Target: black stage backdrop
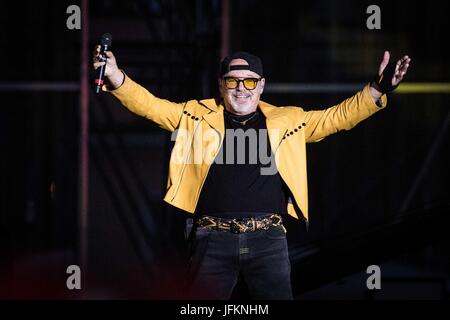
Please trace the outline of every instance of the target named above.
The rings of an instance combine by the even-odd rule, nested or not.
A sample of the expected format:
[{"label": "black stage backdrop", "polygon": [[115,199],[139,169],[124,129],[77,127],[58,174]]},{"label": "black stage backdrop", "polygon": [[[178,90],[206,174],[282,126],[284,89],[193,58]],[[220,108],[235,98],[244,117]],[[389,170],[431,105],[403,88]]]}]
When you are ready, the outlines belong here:
[{"label": "black stage backdrop", "polygon": [[[240,50],[252,51],[263,59],[267,86],[262,99],[273,104],[300,106],[307,110],[322,109],[341,101],[370,81],[377,70],[384,50],[390,50],[393,59],[407,53],[413,60],[407,77],[398,90],[388,96],[388,108],[347,132],[342,132],[307,146],[310,218],[308,231],[304,222],[287,219],[294,293],[297,300],[448,300],[450,289],[449,190],[449,121],[450,67],[446,42],[450,28],[446,1],[428,1],[418,4],[407,1],[376,1],[380,14],[380,29],[368,29],[370,1],[258,1],[254,0],[124,1],[89,0],[88,10],[81,6],[81,15],[88,14],[88,23],[76,28],[76,7],[83,4],[79,1],[3,1],[0,6],[1,65],[0,82],[0,298],[8,299],[184,299],[179,286],[184,278],[187,251],[184,233],[187,215],[163,203],[171,145],[170,135],[151,123],[130,113],[108,94],[95,95],[92,83],[94,74],[89,65],[89,102],[87,174],[83,176],[80,163],[82,53],[83,30],[87,31],[88,55],[105,31],[113,34],[113,50],[121,67],[134,79],[159,97],[178,102],[216,96],[218,64],[222,52]],[[369,290],[366,284],[372,264],[381,267],[381,290]],[[66,281],[73,273],[67,269],[70,265],[81,266],[81,289],[68,290]],[[79,215],[83,204],[81,190],[87,191],[88,199],[86,232],[81,232]],[[247,299],[245,283],[239,283],[232,300]],[[87,188],[80,189],[80,176],[88,180]],[[224,19],[223,8],[228,3],[229,17]]]}]

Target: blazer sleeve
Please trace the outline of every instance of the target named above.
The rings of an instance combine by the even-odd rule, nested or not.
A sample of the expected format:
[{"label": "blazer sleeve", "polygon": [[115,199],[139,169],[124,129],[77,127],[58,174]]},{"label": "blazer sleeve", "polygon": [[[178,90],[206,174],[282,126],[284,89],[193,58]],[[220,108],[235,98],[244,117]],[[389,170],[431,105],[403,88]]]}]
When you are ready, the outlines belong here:
[{"label": "blazer sleeve", "polygon": [[321,140],[327,136],[342,130],[349,130],[355,126],[360,122],[380,110],[386,107],[387,101],[386,94],[381,97],[381,104],[377,105],[373,100],[370,94],[370,86],[368,85],[351,97],[336,105],[323,110],[309,111],[304,112],[303,122],[305,123],[305,138],[306,142],[316,142]]},{"label": "blazer sleeve", "polygon": [[157,98],[147,90],[132,80],[125,74],[125,78],[123,84],[118,88],[109,92],[119,100],[121,104],[128,108],[131,112],[144,117],[154,122],[162,128],[172,132],[177,128],[182,116],[185,103],[176,103],[163,99]]}]

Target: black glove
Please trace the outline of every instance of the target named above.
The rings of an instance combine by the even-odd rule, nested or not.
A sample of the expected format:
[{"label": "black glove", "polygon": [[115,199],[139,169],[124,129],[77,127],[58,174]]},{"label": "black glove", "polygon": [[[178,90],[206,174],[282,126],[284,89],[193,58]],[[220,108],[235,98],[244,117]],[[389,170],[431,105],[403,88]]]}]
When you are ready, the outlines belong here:
[{"label": "black glove", "polygon": [[386,67],[381,75],[377,74],[373,81],[375,88],[384,94],[384,93],[388,93],[394,90],[398,87],[398,84],[395,86],[392,85],[392,80],[394,76],[395,72],[396,64],[391,62]]}]

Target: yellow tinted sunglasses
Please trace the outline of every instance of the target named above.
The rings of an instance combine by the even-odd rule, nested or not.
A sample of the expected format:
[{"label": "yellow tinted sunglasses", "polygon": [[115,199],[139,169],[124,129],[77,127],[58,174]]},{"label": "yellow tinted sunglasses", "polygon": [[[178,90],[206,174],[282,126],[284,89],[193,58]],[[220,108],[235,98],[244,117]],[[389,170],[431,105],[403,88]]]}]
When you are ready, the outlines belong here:
[{"label": "yellow tinted sunglasses", "polygon": [[225,83],[226,88],[229,89],[234,89],[238,87],[240,82],[242,82],[244,86],[247,90],[253,90],[256,88],[257,84],[261,79],[262,78],[245,78],[241,79],[232,77],[224,77],[223,79]]}]

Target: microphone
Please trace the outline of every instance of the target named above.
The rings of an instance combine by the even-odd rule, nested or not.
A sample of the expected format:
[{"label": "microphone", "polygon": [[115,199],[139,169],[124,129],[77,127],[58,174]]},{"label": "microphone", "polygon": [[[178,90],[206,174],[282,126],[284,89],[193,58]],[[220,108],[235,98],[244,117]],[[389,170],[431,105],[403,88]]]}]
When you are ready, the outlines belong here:
[{"label": "microphone", "polygon": [[104,51],[108,51],[110,49],[112,41],[112,36],[110,33],[106,33],[102,35],[101,39],[100,58],[100,62],[105,62],[105,65],[100,66],[100,68],[98,68],[97,74],[95,80],[96,87],[96,91],[97,95],[99,93],[104,82],[104,76],[106,65],[107,58]]}]

